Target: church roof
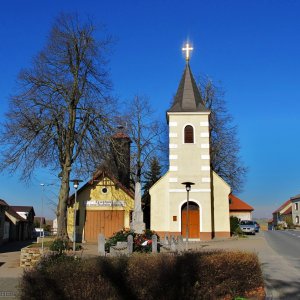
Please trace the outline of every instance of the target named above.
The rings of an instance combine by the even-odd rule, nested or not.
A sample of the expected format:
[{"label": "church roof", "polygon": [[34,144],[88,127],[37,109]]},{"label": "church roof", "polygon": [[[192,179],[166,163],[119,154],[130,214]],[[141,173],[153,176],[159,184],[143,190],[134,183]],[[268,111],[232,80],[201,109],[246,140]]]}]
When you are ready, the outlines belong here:
[{"label": "church roof", "polygon": [[188,62],[187,64],[182,77],[175,97],[172,105],[168,112],[209,112],[204,103],[202,99],[198,88],[193,76]]}]

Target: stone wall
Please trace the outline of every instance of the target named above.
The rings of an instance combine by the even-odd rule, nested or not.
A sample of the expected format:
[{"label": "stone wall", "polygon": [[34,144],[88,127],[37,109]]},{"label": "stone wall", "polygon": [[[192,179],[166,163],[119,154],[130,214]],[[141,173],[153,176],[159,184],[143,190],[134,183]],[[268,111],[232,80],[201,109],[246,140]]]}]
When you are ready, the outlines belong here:
[{"label": "stone wall", "polygon": [[20,267],[27,268],[33,267],[40,259],[42,255],[42,249],[38,248],[30,248],[26,247],[21,249],[20,263]]}]

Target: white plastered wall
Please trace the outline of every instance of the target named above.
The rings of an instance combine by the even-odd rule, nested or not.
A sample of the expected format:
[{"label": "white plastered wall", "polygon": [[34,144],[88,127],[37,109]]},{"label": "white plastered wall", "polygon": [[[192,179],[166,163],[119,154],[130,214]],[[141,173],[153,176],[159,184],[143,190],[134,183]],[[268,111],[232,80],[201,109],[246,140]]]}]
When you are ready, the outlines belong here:
[{"label": "white plastered wall", "polygon": [[251,212],[247,212],[242,211],[238,212],[230,212],[230,216],[233,216],[239,218],[241,220],[252,220],[252,214]]},{"label": "white plastered wall", "polygon": [[168,172],[153,185],[149,191],[151,199],[151,206],[150,219],[151,229],[157,231],[169,231],[169,218],[170,213],[169,204],[169,172]]},{"label": "white plastered wall", "polygon": [[230,188],[228,184],[220,177],[214,172],[213,171],[213,175],[214,197],[214,207],[215,227],[215,231],[218,232],[230,232],[230,227],[229,206],[229,201],[228,196],[230,193]]}]

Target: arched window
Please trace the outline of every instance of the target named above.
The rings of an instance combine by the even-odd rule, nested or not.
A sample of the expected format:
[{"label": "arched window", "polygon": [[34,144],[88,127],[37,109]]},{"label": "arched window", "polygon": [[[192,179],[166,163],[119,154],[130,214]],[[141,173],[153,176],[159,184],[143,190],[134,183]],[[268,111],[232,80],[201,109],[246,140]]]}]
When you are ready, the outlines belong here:
[{"label": "arched window", "polygon": [[194,143],[194,136],[193,127],[191,125],[187,125],[184,129],[184,143]]},{"label": "arched window", "polygon": [[299,224],[299,216],[296,216],[296,224]]}]

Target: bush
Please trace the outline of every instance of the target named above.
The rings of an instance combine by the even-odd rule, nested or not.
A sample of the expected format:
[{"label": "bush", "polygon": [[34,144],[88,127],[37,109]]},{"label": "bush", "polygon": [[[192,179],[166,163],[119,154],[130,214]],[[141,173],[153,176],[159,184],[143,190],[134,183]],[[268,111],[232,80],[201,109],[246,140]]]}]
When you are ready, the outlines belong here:
[{"label": "bush", "polygon": [[103,257],[73,260],[75,259],[64,255],[45,258],[36,268],[24,273],[21,283],[21,299],[138,299],[232,299],[236,297],[250,297],[257,299],[264,295],[262,274],[257,256],[253,254],[240,252],[210,251],[206,252],[189,252],[182,255],[152,255],[136,254],[130,257],[121,257],[117,258]]},{"label": "bush", "polygon": [[[72,250],[73,248],[73,243],[71,242],[67,239],[56,239],[50,244],[49,248],[51,251],[55,251],[61,254],[65,251]],[[80,244],[76,244],[75,247],[75,251],[81,250],[82,248],[82,246]]]},{"label": "bush", "polygon": [[295,229],[295,224],[294,226],[293,220],[291,215],[286,215],[288,216],[284,216],[283,219],[285,222],[288,229]]},{"label": "bush", "polygon": [[230,216],[230,229],[231,235],[235,233],[236,233],[236,231],[239,227],[239,220],[238,218],[234,216]]},{"label": "bush", "polygon": [[114,234],[114,235],[107,240],[105,244],[105,249],[108,253],[111,246],[115,246],[117,243],[118,242],[123,242],[127,241],[127,237],[130,235],[134,236],[135,234],[133,230],[123,228],[123,229],[115,233]]},{"label": "bush", "polygon": [[66,250],[70,250],[69,241],[66,239],[57,239],[53,241],[49,248],[51,251],[55,251],[61,254]]},{"label": "bush", "polygon": [[[127,241],[128,236],[131,235],[133,236],[133,251],[136,252],[151,252],[152,244],[151,246],[151,241],[152,235],[156,234],[155,232],[148,229],[144,230],[143,234],[138,234],[133,231],[134,230],[126,229],[124,228],[116,233],[106,241],[105,245],[105,249],[108,253],[111,246],[115,246],[118,242],[122,242]],[[143,246],[142,244],[146,241],[148,241],[147,245]]]},{"label": "bush", "polygon": [[239,219],[237,217],[233,216],[231,216],[230,219],[230,227],[231,235],[245,236],[243,235],[245,235],[243,231],[241,229],[239,225],[240,223],[239,224]]},{"label": "bush", "polygon": [[275,227],[276,230],[284,230],[288,228],[287,223],[284,221],[278,221],[277,225]]},{"label": "bush", "polygon": [[240,236],[245,236],[245,234],[239,226],[235,231],[234,234]]}]

